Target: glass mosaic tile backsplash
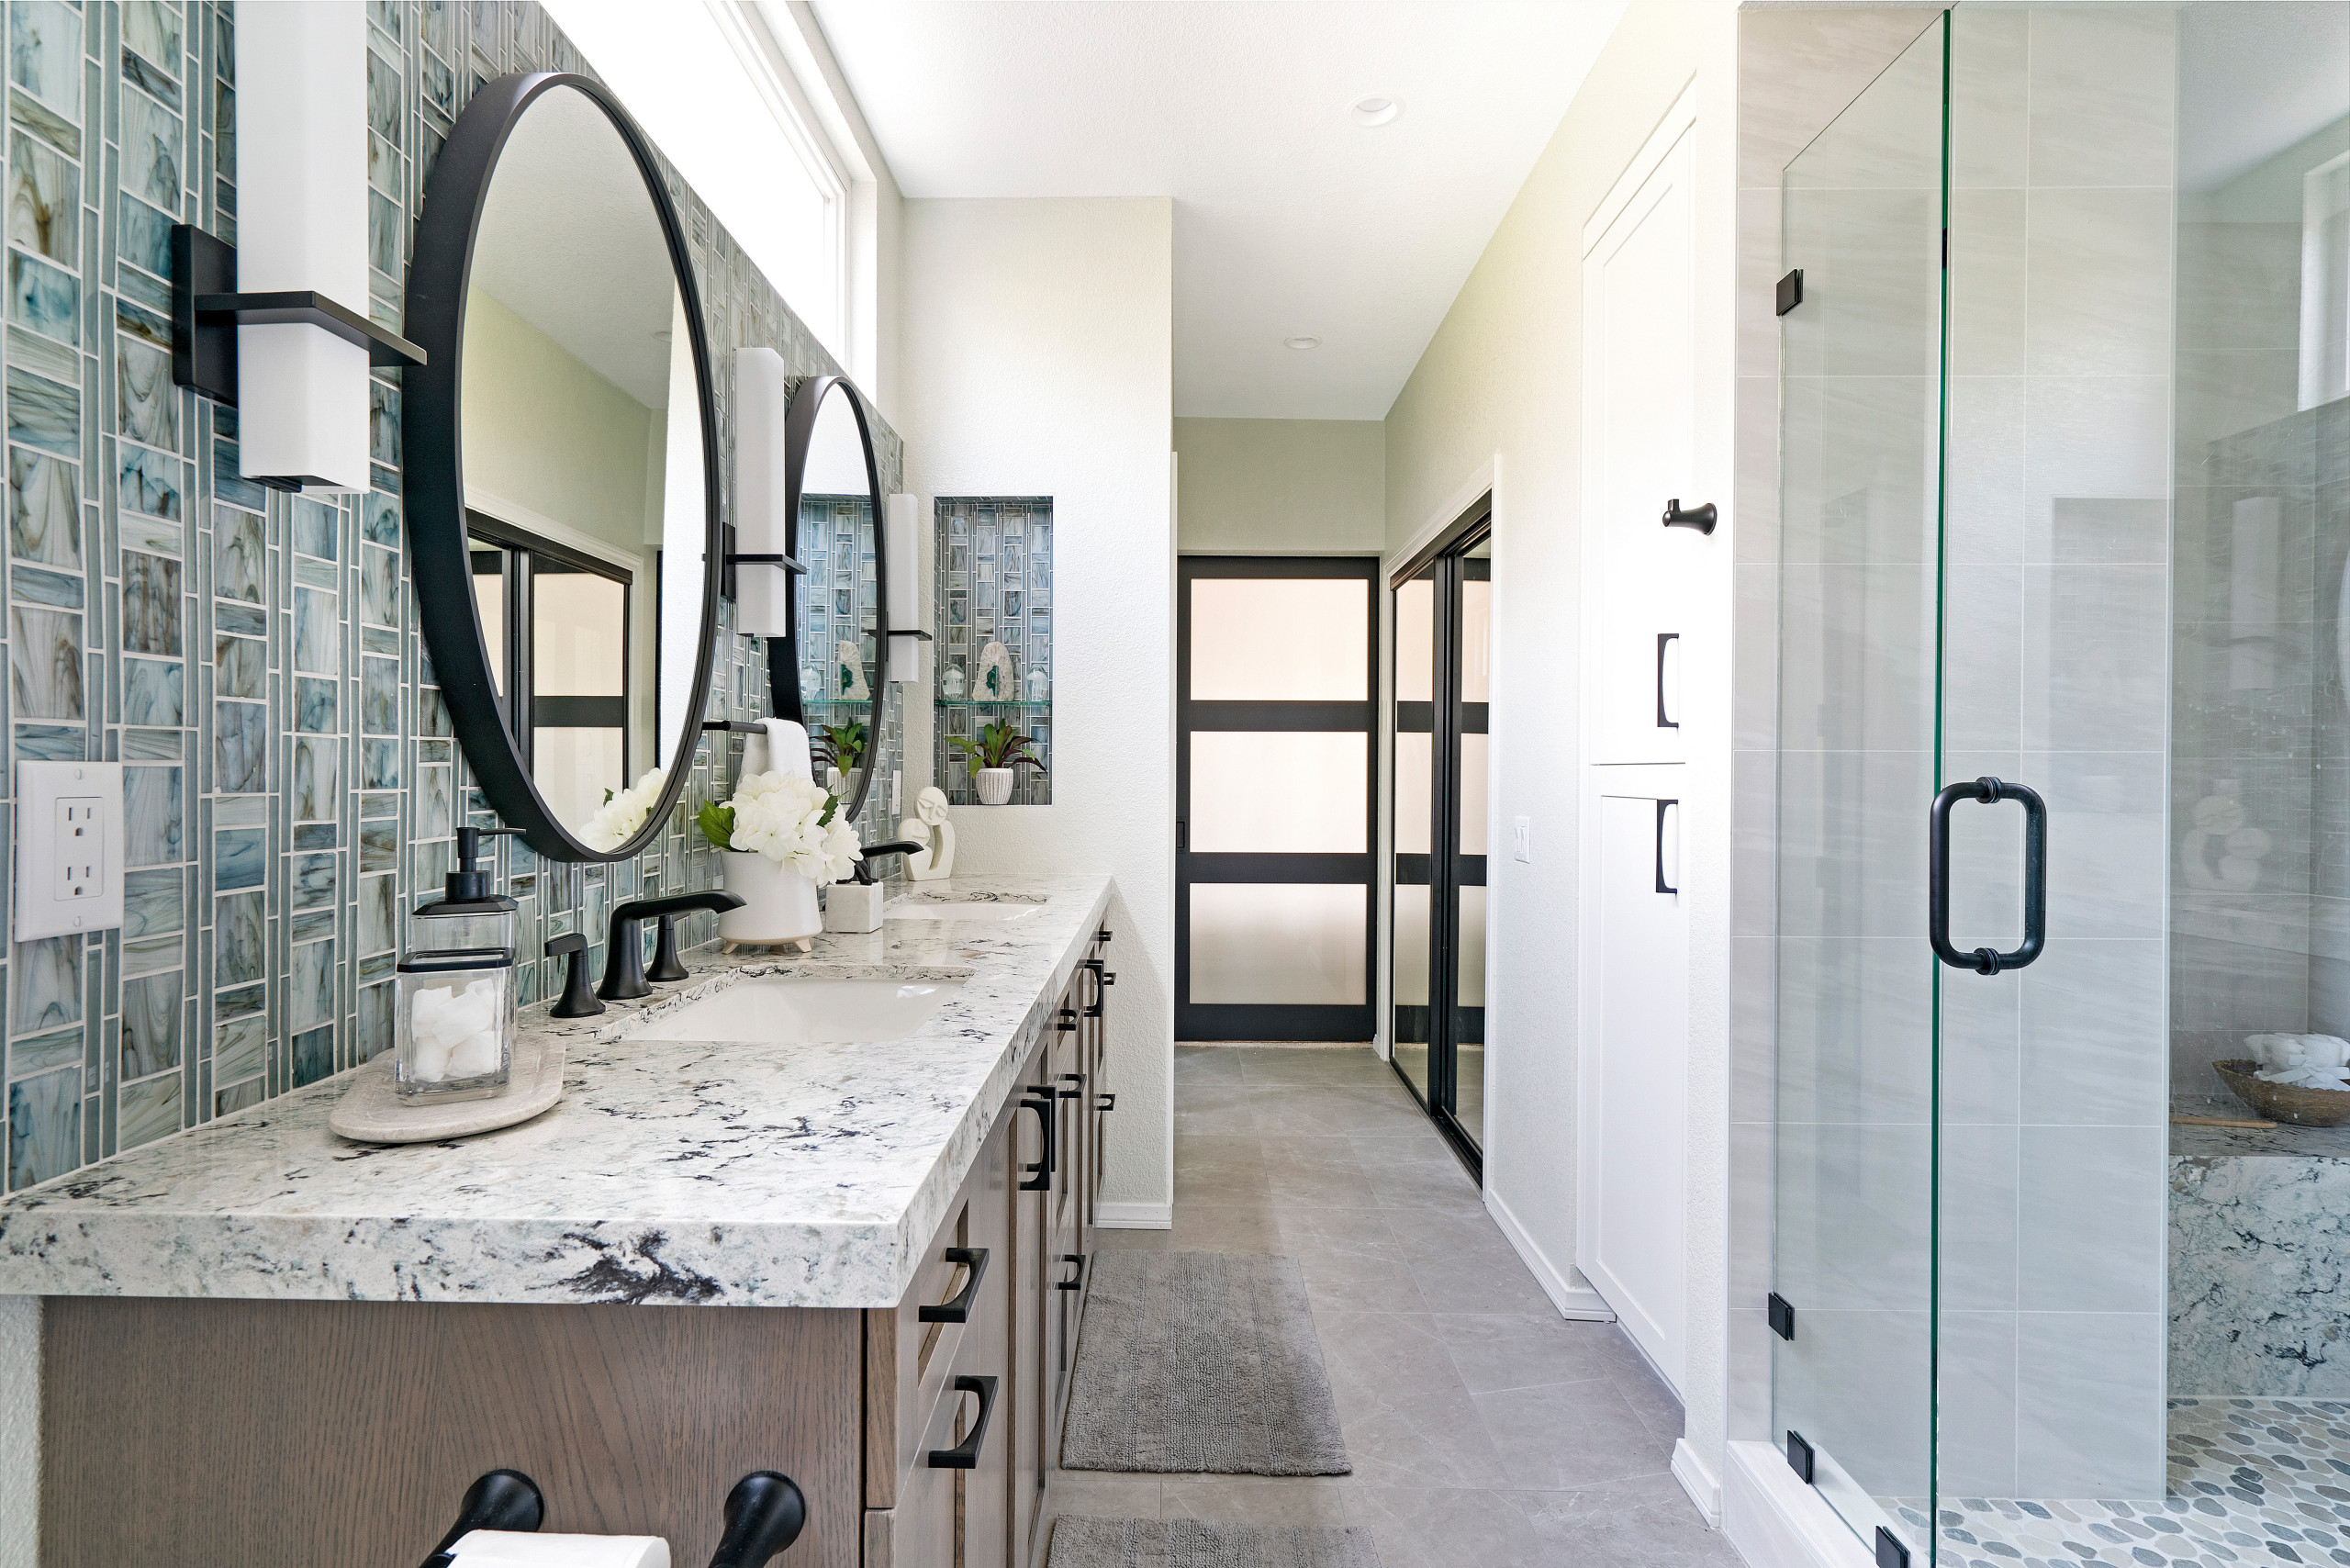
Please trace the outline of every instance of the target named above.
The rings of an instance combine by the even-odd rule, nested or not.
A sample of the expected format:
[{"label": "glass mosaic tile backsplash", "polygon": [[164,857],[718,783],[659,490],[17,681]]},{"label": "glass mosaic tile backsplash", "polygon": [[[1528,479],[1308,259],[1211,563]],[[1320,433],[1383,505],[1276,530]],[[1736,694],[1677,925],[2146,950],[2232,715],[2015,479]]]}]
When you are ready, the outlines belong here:
[{"label": "glass mosaic tile backsplash", "polygon": [[1011,724],[1030,737],[1045,769],[1018,768],[1011,804],[1047,804],[1051,801],[1053,502],[1049,498],[941,498],[935,502],[937,580],[935,774],[955,804],[979,804],[974,777],[955,738],[971,739],[988,724]]},{"label": "glass mosaic tile backsplash", "polygon": [[[6,1021],[6,1185],[15,1190],[354,1067],[391,1041],[390,978],[409,910],[439,893],[458,822],[495,823],[469,778],[417,630],[401,517],[399,392],[396,372],[373,384],[374,494],[323,500],[268,492],[237,477],[237,415],[172,385],[168,230],[184,219],[236,241],[234,119],[235,82],[232,6],[168,0],[16,0],[7,6],[8,126],[0,154],[7,197],[5,401],[8,485],[6,742],[13,758],[107,759],[125,763],[129,874],[121,931],[9,946],[0,981]],[[397,326],[409,236],[432,158],[476,89],[514,69],[585,70],[576,52],[535,4],[371,0],[367,69],[373,316]],[[583,868],[545,864],[514,840],[498,840],[502,886],[520,902],[523,953],[576,928],[599,945],[610,904],[645,891],[715,886],[719,857],[688,832],[691,811],[732,782],[740,739],[714,762],[705,745],[683,805],[652,850],[632,861]],[[732,350],[767,344],[801,375],[838,368],[673,172],[714,353],[722,439],[731,452]],[[749,719],[767,710],[764,644],[722,631],[710,715]],[[895,434],[876,422],[884,484],[898,487],[902,455]],[[532,960],[520,970],[523,1000],[546,994],[554,965]]]}]

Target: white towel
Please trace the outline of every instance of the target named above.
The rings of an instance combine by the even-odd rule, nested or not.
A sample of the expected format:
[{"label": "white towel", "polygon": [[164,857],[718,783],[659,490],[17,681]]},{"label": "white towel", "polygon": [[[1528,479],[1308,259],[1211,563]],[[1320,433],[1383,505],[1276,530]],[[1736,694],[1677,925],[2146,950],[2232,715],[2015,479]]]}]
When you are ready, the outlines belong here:
[{"label": "white towel", "polygon": [[459,1540],[451,1551],[457,1568],[671,1568],[671,1552],[664,1538],[474,1530]]},{"label": "white towel", "polygon": [[761,721],[767,731],[765,745],[767,756],[762,767],[755,770],[749,767],[747,753],[744,772],[773,770],[810,780],[813,778],[811,749],[807,730],[800,722],[778,717],[767,717]]}]

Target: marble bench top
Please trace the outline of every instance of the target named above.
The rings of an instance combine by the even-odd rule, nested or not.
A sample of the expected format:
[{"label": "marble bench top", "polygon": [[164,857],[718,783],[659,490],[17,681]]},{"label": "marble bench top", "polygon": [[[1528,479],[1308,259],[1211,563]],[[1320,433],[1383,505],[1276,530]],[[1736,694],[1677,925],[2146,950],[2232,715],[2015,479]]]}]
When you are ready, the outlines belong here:
[{"label": "marble bench top", "polygon": [[[811,955],[723,957],[714,944],[686,956],[694,977],[589,1019],[557,1025],[542,1005],[523,1011],[520,1027],[565,1036],[565,1098],[534,1121],[453,1142],[376,1147],[341,1140],[326,1125],[349,1072],[21,1192],[0,1203],[0,1294],[195,1296],[265,1299],[871,1307],[894,1305],[1015,1086],[1018,1068],[1108,909],[1107,876],[1018,876],[924,883],[911,896],[933,902],[980,891],[1044,899],[1044,908],[1018,922],[891,921],[872,935],[822,935]],[[782,973],[834,979],[909,971],[968,978],[940,1013],[909,1039],[890,1044],[747,1046],[629,1040],[630,1029],[750,975]]]}]

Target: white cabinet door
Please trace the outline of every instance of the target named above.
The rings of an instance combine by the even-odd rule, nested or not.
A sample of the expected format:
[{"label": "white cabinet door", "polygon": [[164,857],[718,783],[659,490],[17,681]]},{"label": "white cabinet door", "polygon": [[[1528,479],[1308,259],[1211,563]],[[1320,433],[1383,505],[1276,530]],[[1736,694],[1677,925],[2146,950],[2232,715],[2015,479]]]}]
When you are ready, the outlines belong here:
[{"label": "white cabinet door", "polygon": [[1680,802],[1664,793],[1680,768],[1639,769],[1645,794],[1598,794],[1595,919],[1586,949],[1589,973],[1583,1013],[1577,1264],[1677,1394],[1682,1389],[1685,1320],[1684,1216],[1689,930],[1681,888]]},{"label": "white cabinet door", "polygon": [[1583,260],[1586,568],[1593,573],[1590,666],[1595,678],[1592,762],[1629,763],[1683,761],[1679,672],[1686,639],[1705,630],[1685,623],[1684,591],[1707,537],[1693,529],[1662,525],[1668,501],[1694,510],[1709,498],[1695,493],[1691,137],[1684,131],[1653,162],[1646,153],[1624,177],[1630,190],[1586,251]]}]

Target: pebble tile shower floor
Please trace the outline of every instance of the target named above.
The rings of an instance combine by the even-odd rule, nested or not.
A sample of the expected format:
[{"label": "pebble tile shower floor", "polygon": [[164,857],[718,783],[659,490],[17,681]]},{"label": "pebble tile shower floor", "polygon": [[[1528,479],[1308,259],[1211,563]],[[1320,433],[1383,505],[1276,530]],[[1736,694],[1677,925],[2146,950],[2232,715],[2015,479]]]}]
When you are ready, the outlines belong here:
[{"label": "pebble tile shower floor", "polygon": [[[2169,1402],[2168,1496],[2161,1501],[2031,1501],[1943,1497],[1938,1518],[1939,1553],[1946,1568],[2069,1568],[2077,1563],[2120,1568],[2220,1568],[2228,1564],[2341,1564],[2350,1568],[2350,1403],[2320,1400],[2184,1398]],[[1913,1525],[1923,1522],[1916,1505],[1904,1504],[1899,1511]]]}]

